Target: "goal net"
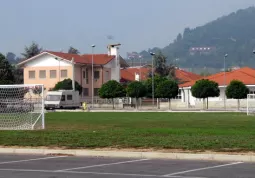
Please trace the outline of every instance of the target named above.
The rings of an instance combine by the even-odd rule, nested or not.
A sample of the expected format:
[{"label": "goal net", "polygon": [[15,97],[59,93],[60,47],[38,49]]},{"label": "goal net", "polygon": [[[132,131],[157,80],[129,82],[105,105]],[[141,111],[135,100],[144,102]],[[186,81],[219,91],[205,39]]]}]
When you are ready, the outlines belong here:
[{"label": "goal net", "polygon": [[248,94],[247,97],[247,115],[255,115],[255,94]]},{"label": "goal net", "polygon": [[0,85],[0,130],[25,130],[44,129],[44,85],[29,85],[23,84],[25,85]]}]

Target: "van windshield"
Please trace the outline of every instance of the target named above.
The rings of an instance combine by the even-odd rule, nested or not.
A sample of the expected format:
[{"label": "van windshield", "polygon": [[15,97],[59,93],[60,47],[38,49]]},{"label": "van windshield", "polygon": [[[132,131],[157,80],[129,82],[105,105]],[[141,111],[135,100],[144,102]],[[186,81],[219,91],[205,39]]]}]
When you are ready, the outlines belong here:
[{"label": "van windshield", "polygon": [[61,95],[47,95],[46,100],[49,101],[60,101],[61,97]]}]

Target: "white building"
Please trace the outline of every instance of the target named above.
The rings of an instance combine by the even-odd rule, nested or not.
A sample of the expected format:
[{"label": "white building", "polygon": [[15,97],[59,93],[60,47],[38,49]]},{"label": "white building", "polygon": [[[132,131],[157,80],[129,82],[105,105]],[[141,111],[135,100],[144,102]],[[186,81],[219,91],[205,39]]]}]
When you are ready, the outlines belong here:
[{"label": "white building", "polygon": [[[219,85],[220,91],[220,95],[221,96],[217,97],[208,98],[208,102],[215,103],[215,105],[222,105],[224,104],[225,92],[226,86],[233,80],[238,80],[242,82],[249,88],[250,92],[251,93],[255,93],[255,69],[249,68],[250,67],[245,67],[233,71],[224,73],[224,72],[219,73],[203,78],[206,79],[211,80],[217,82]],[[182,102],[184,102],[189,106],[196,106],[197,104],[201,104],[202,100],[198,98],[193,97],[191,92],[191,88],[195,83],[198,80],[194,80],[180,85],[179,87],[181,90]],[[229,99],[226,101],[233,104],[233,100]]]}]

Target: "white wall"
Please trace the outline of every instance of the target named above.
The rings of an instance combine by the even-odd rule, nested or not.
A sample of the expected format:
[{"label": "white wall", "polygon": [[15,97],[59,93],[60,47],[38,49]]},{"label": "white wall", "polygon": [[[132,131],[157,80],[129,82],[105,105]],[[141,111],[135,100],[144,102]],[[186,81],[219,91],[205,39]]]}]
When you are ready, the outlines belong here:
[{"label": "white wall", "polygon": [[30,61],[25,64],[25,67],[51,67],[60,66],[58,65],[63,66],[71,66],[71,63],[70,63],[66,61],[60,60],[60,63],[57,59],[56,60],[54,56],[48,54],[44,54],[44,55],[36,57],[36,58]]},{"label": "white wall", "polygon": [[[192,96],[191,89],[185,88],[187,89],[181,90],[182,94],[182,102],[184,102],[188,104],[188,103],[192,106],[196,105],[196,103],[202,102],[202,99],[196,98]],[[209,103],[210,101],[213,102],[222,101],[223,104],[225,92],[225,88],[219,88],[220,90],[220,96],[218,97],[212,97],[208,98]],[[252,87],[248,86],[248,87],[250,90],[251,91],[255,91],[255,87]],[[235,102],[235,100],[232,101],[232,99],[229,99],[225,98],[231,102]]]}]

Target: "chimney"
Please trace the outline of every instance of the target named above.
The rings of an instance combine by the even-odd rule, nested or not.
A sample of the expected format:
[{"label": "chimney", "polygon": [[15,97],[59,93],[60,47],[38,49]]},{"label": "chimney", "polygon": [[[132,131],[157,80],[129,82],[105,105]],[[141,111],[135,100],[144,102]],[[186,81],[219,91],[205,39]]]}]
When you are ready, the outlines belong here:
[{"label": "chimney", "polygon": [[110,44],[107,46],[108,50],[108,55],[115,55],[116,57],[117,54],[118,46],[122,45],[119,43],[117,44]]}]

